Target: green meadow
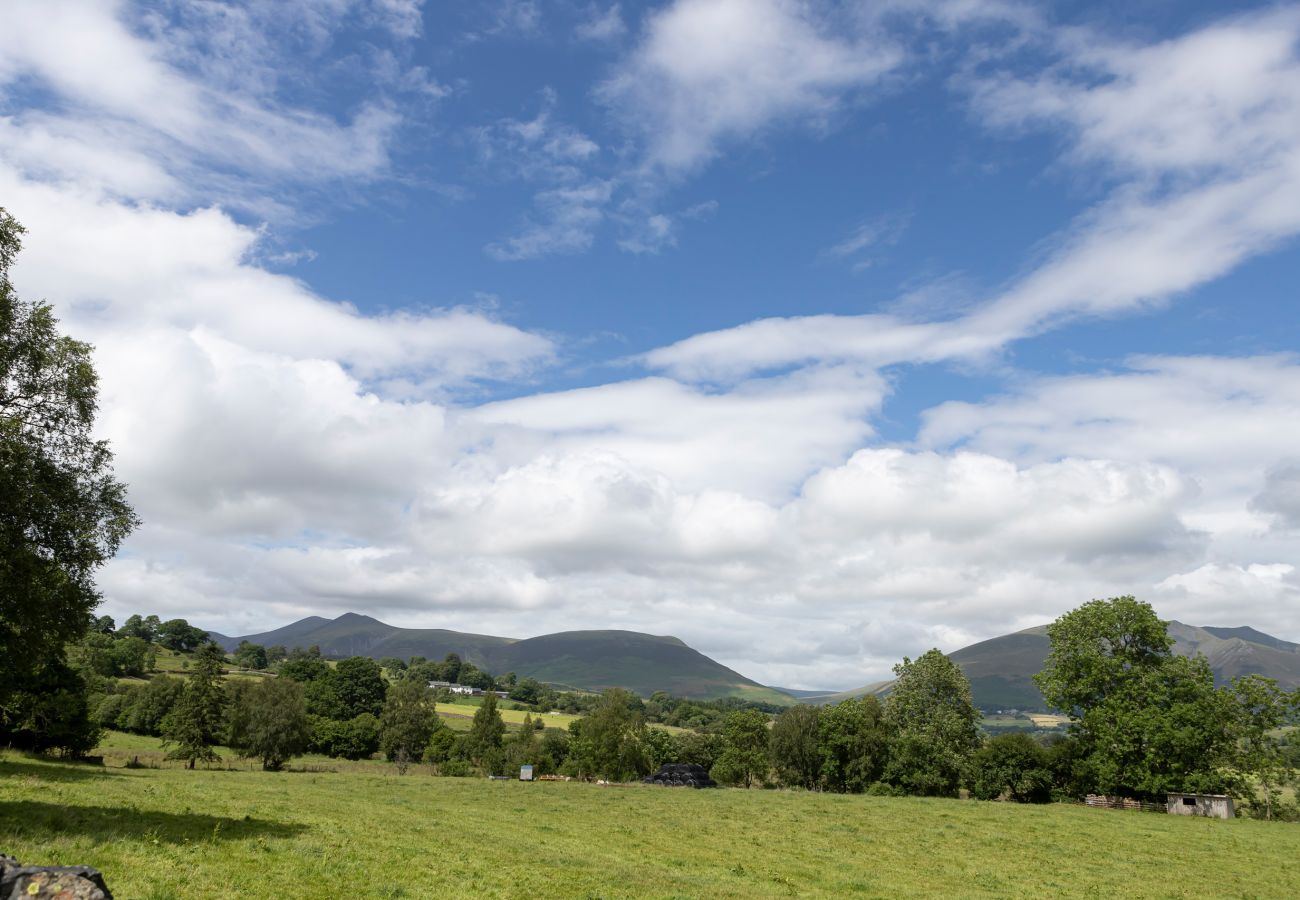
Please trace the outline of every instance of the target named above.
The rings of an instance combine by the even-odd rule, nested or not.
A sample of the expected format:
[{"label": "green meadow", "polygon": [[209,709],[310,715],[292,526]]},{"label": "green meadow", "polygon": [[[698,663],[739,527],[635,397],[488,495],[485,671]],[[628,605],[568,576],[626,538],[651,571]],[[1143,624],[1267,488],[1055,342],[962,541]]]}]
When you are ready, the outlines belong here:
[{"label": "green meadow", "polygon": [[153,761],[155,751],[144,745],[107,747],[105,768],[9,753],[0,758],[0,849],[25,861],[55,864],[84,863],[104,870],[119,900],[181,898],[674,897],[857,896],[1037,897],[1052,896],[1199,897],[1300,897],[1300,828],[1251,820],[1213,821],[1055,805],[1035,807],[993,803],[763,791],[677,789],[573,783],[524,783],[433,777],[418,766],[402,777],[381,762],[324,766],[315,760],[300,761],[293,772],[265,773],[246,765],[190,771],[173,767],[117,768],[132,750]]}]

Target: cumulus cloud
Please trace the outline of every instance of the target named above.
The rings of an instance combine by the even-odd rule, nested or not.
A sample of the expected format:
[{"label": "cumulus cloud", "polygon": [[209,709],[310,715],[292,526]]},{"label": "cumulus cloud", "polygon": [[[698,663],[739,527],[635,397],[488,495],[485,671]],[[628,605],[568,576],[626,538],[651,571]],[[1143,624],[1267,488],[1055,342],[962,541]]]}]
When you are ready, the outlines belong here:
[{"label": "cumulus cloud", "polygon": [[[1278,244],[1296,229],[1295,17],[1280,13],[1219,23],[1159,45],[1058,44],[1048,73],[982,72],[962,88],[997,135],[1042,128],[1064,139],[1065,169],[1102,175],[1107,193],[1024,275],[961,315],[818,316],[763,320],[684,339],[635,360],[623,381],[539,394],[530,381],[563,357],[558,339],[520,329],[456,298],[431,295],[404,311],[371,313],[258,264],[266,232],[237,221],[219,200],[266,181],[382,178],[398,113],[375,98],[347,123],[283,100],[262,55],[276,44],[234,40],[286,15],[276,4],[237,4],[207,42],[186,43],[131,6],[66,1],[18,5],[0,40],[0,92],[38,81],[59,103],[0,120],[0,196],[31,230],[14,274],[21,295],[52,299],[68,330],[95,343],[104,401],[100,423],[146,524],[103,574],[110,614],[155,610],[239,634],[307,615],[362,610],[402,624],[514,635],[583,627],[623,627],[677,635],[749,675],[792,686],[845,687],[885,675],[898,657],[1041,623],[1089,598],[1132,592],[1197,625],[1230,613],[1258,627],[1297,634],[1295,450],[1300,438],[1300,369],[1293,358],[1138,357],[1105,374],[1022,378],[1002,395],[929,409],[914,440],[887,445],[874,428],[914,365],[981,358],[1076,315],[1111,314],[1164,300]],[[823,128],[898,66],[902,54],[865,20],[791,0],[743,4],[681,0],[648,17],[600,95],[636,137],[631,166],[677,178],[774,127]],[[606,147],[560,117],[558,96],[545,91],[532,117],[498,119],[477,132],[483,171],[529,186],[533,215],[487,251],[507,260],[584,250],[607,221],[625,229],[626,250],[650,253],[675,241],[675,225],[712,207],[666,213],[626,188],[638,173],[600,166]],[[418,2],[301,4],[303,41],[327,49],[343,16],[403,41],[420,30]],[[829,255],[860,263],[888,234],[869,219]],[[100,35],[83,56],[34,53],[58,30]],[[516,34],[540,27],[536,4],[505,3],[488,10]],[[482,384],[506,380],[513,399],[482,403]],[[965,22],[969,6],[942,5],[944,22]]]},{"label": "cumulus cloud", "polygon": [[645,165],[668,175],[689,172],[714,158],[726,143],[755,136],[778,122],[822,127],[833,118],[848,95],[876,84],[902,61],[902,53],[893,43],[872,35],[859,35],[829,9],[793,0],[764,0],[760,2],[679,0],[646,19],[639,44],[600,90],[601,97],[645,143]]}]

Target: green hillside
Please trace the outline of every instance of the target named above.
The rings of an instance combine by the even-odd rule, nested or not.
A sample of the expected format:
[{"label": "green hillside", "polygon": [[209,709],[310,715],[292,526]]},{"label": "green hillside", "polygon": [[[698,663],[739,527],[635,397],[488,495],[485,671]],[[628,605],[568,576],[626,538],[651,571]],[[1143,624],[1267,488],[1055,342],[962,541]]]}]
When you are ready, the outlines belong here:
[{"label": "green hillside", "polygon": [[[1032,679],[1042,668],[1050,649],[1045,625],[970,645],[951,654],[970,680],[976,705],[984,709],[1045,709],[1045,702]],[[1172,620],[1168,631],[1175,639],[1174,652],[1183,655],[1203,654],[1214,671],[1217,683],[1223,684],[1243,675],[1257,674],[1276,679],[1285,689],[1300,687],[1300,646],[1246,627],[1227,628],[1189,626]],[[879,682],[855,690],[815,698],[809,702],[827,703],[866,693],[886,693],[891,682]]]},{"label": "green hillside", "polygon": [[324,655],[334,657],[360,655],[375,658],[421,656],[438,661],[450,653],[498,675],[507,672],[573,688],[596,691],[619,686],[645,696],[661,690],[686,698],[707,699],[730,696],[772,703],[791,703],[791,696],[759,684],[705,656],[674,637],[613,630],[564,632],[521,640],[438,629],[410,629],[395,627],[363,615],[348,613],[333,620],[312,617],[266,633],[234,637],[209,633],[225,649],[232,652],[242,639],[265,646],[280,644],[289,648],[319,646]]}]

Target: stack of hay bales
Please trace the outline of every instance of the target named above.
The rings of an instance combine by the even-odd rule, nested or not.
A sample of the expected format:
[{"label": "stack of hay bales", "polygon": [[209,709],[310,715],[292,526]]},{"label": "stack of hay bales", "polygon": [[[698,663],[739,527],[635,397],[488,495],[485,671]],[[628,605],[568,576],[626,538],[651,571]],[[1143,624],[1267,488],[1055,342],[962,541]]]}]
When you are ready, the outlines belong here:
[{"label": "stack of hay bales", "polygon": [[697,764],[663,764],[657,772],[644,778],[643,782],[649,784],[657,784],[663,786],[677,786],[697,788],[716,787],[716,783],[709,776],[707,770]]}]

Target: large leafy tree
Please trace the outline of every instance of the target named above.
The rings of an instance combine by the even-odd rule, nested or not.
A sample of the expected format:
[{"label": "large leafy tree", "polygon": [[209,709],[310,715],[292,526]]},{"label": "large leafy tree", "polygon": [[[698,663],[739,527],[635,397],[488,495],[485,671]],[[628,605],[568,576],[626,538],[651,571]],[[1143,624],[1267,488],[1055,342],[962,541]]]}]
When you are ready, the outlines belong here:
[{"label": "large leafy tree", "polygon": [[279,771],[287,760],[306,751],[312,736],[301,684],[289,679],[267,678],[253,684],[244,682],[232,692],[228,725],[228,742],[243,758],[259,758],[265,771]]},{"label": "large leafy tree", "polygon": [[100,597],[93,580],[96,572],[138,522],[126,498],[126,487],[113,477],[110,447],[91,435],[97,404],[97,378],[91,362],[91,346],[61,334],[49,305],[20,301],[9,279],[10,266],[21,247],[22,226],[0,207],[0,661],[0,727],[20,703],[19,690],[84,632]]},{"label": "large leafy tree", "polygon": [[1078,745],[1073,776],[1086,791],[1160,799],[1170,790],[1222,791],[1234,787],[1230,769],[1234,761],[1239,708],[1229,691],[1216,689],[1210,665],[1201,657],[1193,659],[1174,655],[1167,626],[1149,605],[1127,596],[1089,602],[1059,618],[1047,629],[1052,648],[1043,669],[1035,679],[1047,702],[1071,716],[1071,732]]},{"label": "large leafy tree", "polygon": [[364,713],[378,715],[382,713],[386,696],[387,686],[380,666],[368,657],[354,656],[340,662],[332,673],[333,690],[339,705],[334,717],[347,720]]},{"label": "large leafy tree", "polygon": [[400,772],[405,773],[407,764],[419,761],[436,726],[436,709],[432,692],[422,681],[404,680],[395,685],[388,693],[380,721],[380,748],[388,760],[397,762]]},{"label": "large leafy tree", "polygon": [[741,785],[748,788],[755,782],[766,782],[769,765],[769,745],[768,716],[757,710],[742,710],[731,713],[725,721],[723,734],[726,748],[711,770],[710,776],[721,783]]},{"label": "large leafy tree", "polygon": [[827,791],[861,793],[881,779],[889,752],[889,735],[884,720],[884,709],[876,696],[869,695],[858,698],[851,698],[822,710],[818,721],[821,762],[820,780]]},{"label": "large leafy tree", "polygon": [[640,700],[626,690],[616,688],[605,691],[590,714],[570,724],[570,767],[579,777],[595,776],[620,781],[640,776],[649,771],[650,763],[646,745],[646,725],[643,717],[637,710]]},{"label": "large leafy tree", "polygon": [[938,649],[932,649],[913,662],[906,658],[894,668],[897,679],[885,706],[885,720],[892,734],[890,754],[883,779],[908,793],[935,796],[956,796],[970,757],[980,744],[978,728],[979,714],[973,703],[969,682],[962,670]]}]

